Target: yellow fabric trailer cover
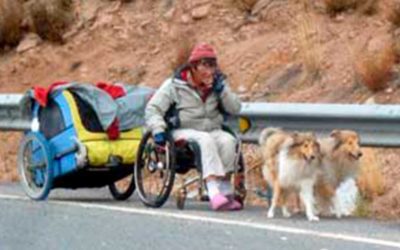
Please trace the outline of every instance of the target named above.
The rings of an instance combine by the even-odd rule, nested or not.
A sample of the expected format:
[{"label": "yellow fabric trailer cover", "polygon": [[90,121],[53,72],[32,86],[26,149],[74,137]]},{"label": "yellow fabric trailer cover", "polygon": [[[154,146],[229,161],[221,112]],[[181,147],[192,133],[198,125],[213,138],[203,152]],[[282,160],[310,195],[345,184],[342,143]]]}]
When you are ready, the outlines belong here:
[{"label": "yellow fabric trailer cover", "polygon": [[109,140],[106,133],[91,132],[85,129],[80,116],[77,105],[71,93],[65,90],[63,93],[69,105],[73,122],[79,141],[83,143],[86,147],[88,152],[88,160],[90,165],[95,166],[103,166],[109,162],[109,156],[116,156],[121,158],[123,164],[131,164],[135,162],[136,158],[136,154],[142,135],[143,127],[135,128],[125,132],[121,132],[119,138],[115,140]]}]

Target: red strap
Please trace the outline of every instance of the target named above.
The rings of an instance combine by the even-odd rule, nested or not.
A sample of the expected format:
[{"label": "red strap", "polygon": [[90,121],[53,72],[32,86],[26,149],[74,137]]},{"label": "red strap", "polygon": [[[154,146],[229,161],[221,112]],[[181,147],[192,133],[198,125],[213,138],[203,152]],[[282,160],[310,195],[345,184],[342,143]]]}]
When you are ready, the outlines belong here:
[{"label": "red strap", "polygon": [[119,127],[119,122],[118,118],[115,118],[115,119],[109,127],[106,132],[107,132],[108,137],[110,140],[114,140],[118,139],[120,134]]},{"label": "red strap", "polygon": [[[123,87],[118,85],[112,84],[105,82],[98,82],[97,81],[96,86],[101,89],[108,93],[113,99],[117,99],[118,98],[126,95],[126,93]],[[118,139],[120,134],[119,127],[119,122],[118,118],[115,118],[115,119],[106,131],[109,139],[112,140]]]},{"label": "red strap", "polygon": [[118,85],[116,85],[104,82],[97,82],[96,85],[99,88],[105,91],[114,99],[127,95],[123,87]]},{"label": "red strap", "polygon": [[45,107],[47,104],[48,100],[48,96],[52,91],[55,87],[68,83],[65,81],[58,81],[51,84],[51,85],[46,88],[47,87],[43,87],[37,86],[33,87],[34,95],[34,99],[43,107]]}]

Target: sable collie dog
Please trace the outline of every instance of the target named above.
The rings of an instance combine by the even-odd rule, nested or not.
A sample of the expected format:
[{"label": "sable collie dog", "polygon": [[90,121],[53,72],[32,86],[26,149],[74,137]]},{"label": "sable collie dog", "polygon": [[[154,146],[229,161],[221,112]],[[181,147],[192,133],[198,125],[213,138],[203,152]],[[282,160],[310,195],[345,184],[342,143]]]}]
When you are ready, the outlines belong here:
[{"label": "sable collie dog", "polygon": [[319,211],[323,213],[333,211],[339,219],[342,215],[342,209],[341,198],[336,193],[337,188],[345,181],[350,178],[354,178],[358,175],[360,158],[362,154],[359,142],[359,136],[355,131],[347,130],[333,130],[329,137],[321,139],[319,141],[321,148],[321,168],[322,170],[318,177],[314,190]]},{"label": "sable collie dog", "polygon": [[268,214],[268,218],[273,218],[276,206],[281,207],[283,216],[288,218],[291,215],[287,208],[287,196],[292,192],[298,193],[305,206],[307,219],[311,221],[317,221],[320,219],[315,215],[314,208],[314,201],[313,188],[316,180],[320,165],[320,148],[316,138],[312,133],[300,133],[296,132],[292,133],[286,132],[278,128],[265,128],[261,134],[259,141],[260,147],[264,162],[263,169],[263,175],[265,179],[273,189],[273,195]]}]

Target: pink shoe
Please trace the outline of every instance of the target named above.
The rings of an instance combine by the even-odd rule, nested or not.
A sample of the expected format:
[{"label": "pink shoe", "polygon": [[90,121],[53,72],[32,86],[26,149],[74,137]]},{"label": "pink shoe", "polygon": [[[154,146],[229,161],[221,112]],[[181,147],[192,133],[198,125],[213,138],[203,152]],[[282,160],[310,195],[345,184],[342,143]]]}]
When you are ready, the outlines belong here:
[{"label": "pink shoe", "polygon": [[239,210],[243,209],[243,201],[240,199],[241,198],[232,194],[230,195],[225,196],[230,200],[230,202],[234,204],[235,205],[232,205],[234,209],[231,210]]},{"label": "pink shoe", "polygon": [[225,210],[225,207],[230,204],[230,201],[225,196],[221,194],[217,194],[212,198],[210,200],[210,205],[211,209],[216,211]]},{"label": "pink shoe", "polygon": [[226,207],[227,207],[227,210],[233,211],[237,211],[242,209],[243,208],[242,204],[237,201],[233,199],[234,200],[230,200],[230,201]]}]

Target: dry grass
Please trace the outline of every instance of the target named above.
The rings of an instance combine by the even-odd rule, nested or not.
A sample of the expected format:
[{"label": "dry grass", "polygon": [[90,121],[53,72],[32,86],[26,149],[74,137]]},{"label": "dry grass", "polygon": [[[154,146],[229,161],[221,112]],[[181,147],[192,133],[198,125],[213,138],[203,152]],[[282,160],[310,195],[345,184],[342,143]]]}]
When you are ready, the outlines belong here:
[{"label": "dry grass", "polygon": [[356,204],[356,208],[354,212],[353,213],[354,216],[359,217],[369,217],[371,214],[371,202],[360,195],[357,197]]},{"label": "dry grass", "polygon": [[390,80],[392,73],[392,69],[396,59],[396,52],[393,44],[387,44],[381,51],[373,53],[365,53],[364,51],[360,52],[355,65],[355,71],[357,76],[362,83],[370,90],[374,92],[381,90],[387,86],[387,82]]},{"label": "dry grass", "polygon": [[363,156],[361,162],[360,172],[357,180],[359,189],[361,194],[364,199],[372,200],[378,196],[383,195],[385,186],[384,182],[384,178],[380,167],[374,150],[370,148],[363,149]]},{"label": "dry grass", "polygon": [[231,4],[240,9],[244,11],[251,12],[251,11],[255,5],[258,1],[259,0],[229,0]]},{"label": "dry grass", "polygon": [[14,46],[20,41],[21,37],[21,28],[20,28],[23,18],[23,10],[22,6],[20,2],[15,0],[0,0],[0,47],[7,45]]},{"label": "dry grass", "polygon": [[346,11],[350,9],[355,9],[357,5],[357,0],[324,0],[325,5],[327,13],[332,16],[334,16],[339,13],[342,12]]},{"label": "dry grass", "polygon": [[398,183],[393,186],[381,197],[379,197],[378,201],[373,204],[371,211],[374,216],[375,217],[383,219],[398,219],[400,216],[400,183]]},{"label": "dry grass", "polygon": [[179,39],[179,40],[176,41],[177,46],[177,50],[176,57],[171,60],[169,64],[172,71],[176,70],[180,66],[185,64],[188,60],[192,49],[196,43],[196,42],[191,35],[183,36],[178,35]]},{"label": "dry grass", "polygon": [[266,206],[266,200],[259,197],[255,194],[256,189],[265,190],[266,188],[266,183],[262,176],[261,167],[263,162],[260,154],[258,146],[250,145],[244,145],[243,149],[244,151],[245,164],[246,168],[245,175],[246,185],[247,191],[246,204],[257,205],[261,205]]},{"label": "dry grass", "polygon": [[0,148],[0,182],[13,182],[18,181],[18,176],[16,160],[17,150],[22,134],[16,132],[10,133],[12,132],[0,132],[0,140],[8,146]]},{"label": "dry grass", "polygon": [[387,14],[387,18],[391,24],[392,24],[394,28],[396,28],[400,27],[400,3],[398,2],[397,2],[389,9],[389,13]]},{"label": "dry grass", "polygon": [[321,69],[321,60],[322,62],[321,53],[320,34],[318,24],[313,18],[312,14],[308,12],[305,4],[305,8],[304,11],[299,17],[296,24],[296,40],[300,58],[304,66],[306,74],[306,79],[314,80],[319,76]]},{"label": "dry grass", "polygon": [[33,30],[43,39],[58,42],[63,42],[63,34],[67,28],[73,21],[72,6],[72,0],[38,0],[36,1],[30,1],[28,4],[28,9],[31,19],[31,25]]},{"label": "dry grass", "polygon": [[391,29],[390,31],[392,35],[395,53],[396,59],[395,57],[395,62],[397,65],[400,61],[400,29],[398,29],[400,26],[400,2],[394,2],[389,8],[385,9],[386,13],[386,16],[388,20],[391,24]]},{"label": "dry grass", "polygon": [[395,45],[393,45],[395,53],[395,63],[398,64],[400,63],[400,32],[394,32],[393,35],[393,44]]},{"label": "dry grass", "polygon": [[358,1],[357,9],[358,9],[360,13],[367,15],[372,15],[378,12],[378,0],[364,0],[362,1]]},{"label": "dry grass", "polygon": [[353,9],[357,9],[362,13],[367,15],[371,15],[376,13],[378,9],[378,0],[324,0],[325,6],[327,12],[330,16],[334,16],[338,14],[339,13],[347,11]]}]

